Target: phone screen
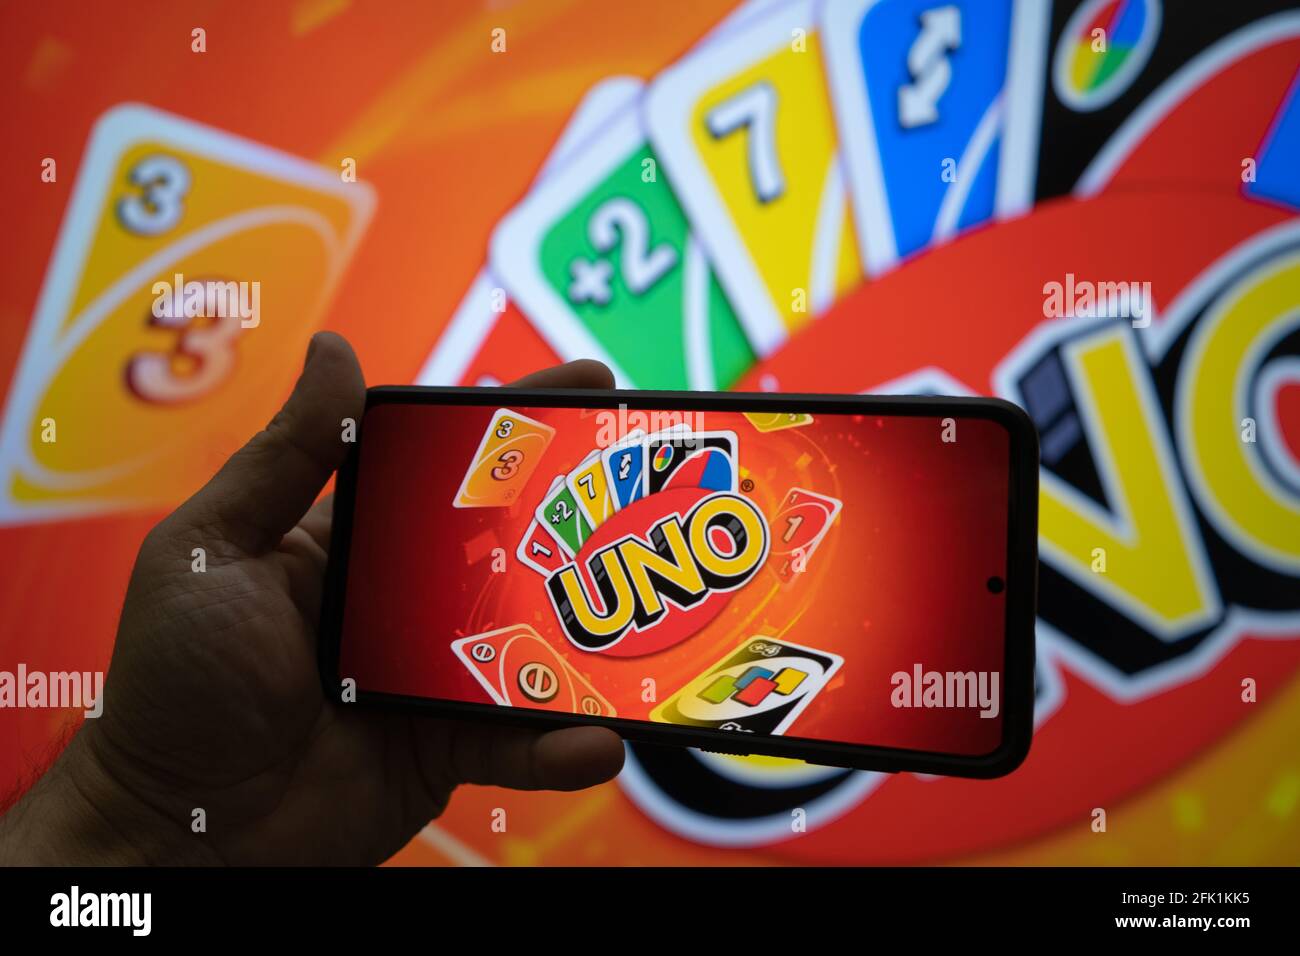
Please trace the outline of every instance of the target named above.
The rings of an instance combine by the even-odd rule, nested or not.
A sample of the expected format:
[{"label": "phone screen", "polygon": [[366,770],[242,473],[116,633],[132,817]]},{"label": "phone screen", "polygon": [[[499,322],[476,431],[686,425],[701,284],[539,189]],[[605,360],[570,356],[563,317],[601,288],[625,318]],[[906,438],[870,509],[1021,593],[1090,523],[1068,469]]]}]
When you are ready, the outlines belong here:
[{"label": "phone screen", "polygon": [[1005,425],[989,418],[902,414],[552,407],[500,403],[488,405],[379,402],[367,410],[358,447],[337,672],[369,693],[954,755],[989,755],[1002,741],[1006,686],[1011,438]]}]

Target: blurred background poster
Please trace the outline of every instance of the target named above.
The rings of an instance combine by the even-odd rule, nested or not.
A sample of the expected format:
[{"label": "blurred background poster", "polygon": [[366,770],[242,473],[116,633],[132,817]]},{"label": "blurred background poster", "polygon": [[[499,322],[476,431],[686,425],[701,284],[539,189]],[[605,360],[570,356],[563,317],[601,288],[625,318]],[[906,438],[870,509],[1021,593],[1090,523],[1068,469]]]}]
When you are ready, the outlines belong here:
[{"label": "blurred background poster", "polygon": [[[721,863],[1300,864],[1300,10],[1263,0],[1200,4],[1137,0],[737,0],[451,2],[312,0],[95,3],[6,3],[0,39],[6,105],[0,183],[10,236],[0,261],[0,669],[106,670],[122,593],[141,536],[275,411],[297,373],[308,336],[328,327],[353,341],[371,383],[496,384],[572,357],[601,357],[627,388],[998,394],[1026,407],[1042,434],[1041,553],[1035,745],[1020,771],[991,783],[841,771],[785,761],[634,747],[619,781],[581,794],[525,794],[470,787],[394,861],[407,864],[716,864]],[[0,787],[23,789],[80,717],[77,711],[8,710],[0,715]],[[260,297],[226,318],[153,318],[153,284],[176,276],[258,280]],[[792,809],[807,811],[807,832],[791,832]],[[495,809],[508,810],[509,833],[492,831]]]}]

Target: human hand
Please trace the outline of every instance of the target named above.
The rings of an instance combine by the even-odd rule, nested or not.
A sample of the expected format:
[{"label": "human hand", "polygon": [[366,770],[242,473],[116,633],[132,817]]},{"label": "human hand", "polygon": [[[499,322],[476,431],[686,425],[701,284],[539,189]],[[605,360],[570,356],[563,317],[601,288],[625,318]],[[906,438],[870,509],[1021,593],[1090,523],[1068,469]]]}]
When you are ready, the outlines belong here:
[{"label": "human hand", "polygon": [[[362,709],[325,700],[316,665],[317,626],[331,523],[331,498],[312,504],[346,453],[341,422],[362,417],[365,381],[346,340],[323,332],[312,339],[303,373],[285,407],[198,492],[148,533],[129,582],[107,680],[103,717],[87,721],[49,771],[0,822],[0,861],[15,863],[375,864],[389,857],[445,808],[455,786],[466,782],[522,789],[576,790],[608,780],[621,769],[623,750],[617,734],[600,727],[578,727],[544,733]],[[596,362],[576,362],[529,376],[517,384],[534,387],[612,388],[610,371]],[[206,572],[192,571],[195,548],[205,551]],[[201,809],[207,832],[193,832]]]}]

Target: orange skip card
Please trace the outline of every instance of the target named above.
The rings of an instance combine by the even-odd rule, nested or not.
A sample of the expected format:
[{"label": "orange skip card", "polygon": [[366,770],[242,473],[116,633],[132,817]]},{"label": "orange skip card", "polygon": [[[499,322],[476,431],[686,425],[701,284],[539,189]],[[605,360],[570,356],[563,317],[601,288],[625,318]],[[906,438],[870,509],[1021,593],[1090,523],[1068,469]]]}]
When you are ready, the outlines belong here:
[{"label": "orange skip card", "polygon": [[503,706],[526,707],[561,712],[610,717],[616,716],[615,709],[586,678],[528,624],[518,624],[452,641],[451,649],[471,672],[494,702]]},{"label": "orange skip card", "polygon": [[453,502],[456,508],[502,507],[514,504],[556,433],[553,428],[507,409],[497,409],[487,428]]},{"label": "orange skip card", "polygon": [[370,186],[287,154],[155,109],[128,103],[105,112],[92,133],[9,395],[0,440],[0,523],[169,504],[188,496],[211,475],[213,442],[248,437],[268,420],[292,385],[298,367],[285,356],[301,355],[370,217],[375,198]]}]

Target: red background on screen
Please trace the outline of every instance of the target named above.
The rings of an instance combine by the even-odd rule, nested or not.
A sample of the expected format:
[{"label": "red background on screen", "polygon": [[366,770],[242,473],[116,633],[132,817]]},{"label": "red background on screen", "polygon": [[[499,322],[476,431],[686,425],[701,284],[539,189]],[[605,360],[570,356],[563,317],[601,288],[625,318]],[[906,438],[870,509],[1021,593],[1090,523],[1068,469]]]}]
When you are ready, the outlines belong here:
[{"label": "red background on screen", "polygon": [[[842,500],[841,512],[802,573],[782,585],[771,560],[728,601],[722,612],[683,642],[643,657],[621,658],[581,650],[566,639],[546,594],[543,576],[516,559],[515,550],[554,477],[575,467],[596,446],[603,415],[589,410],[507,406],[557,430],[518,501],[510,507],[455,509],[451,503],[497,407],[380,404],[364,420],[339,672],[366,691],[485,703],[492,700],[449,647],[457,638],[528,623],[586,677],[624,718],[645,719],[656,704],[642,702],[642,681],[653,677],[661,702],[749,637],[766,635],[843,656],[845,663],[784,734],[862,744],[964,754],[986,754],[1000,743],[1002,718],[980,718],[978,708],[894,708],[890,675],[921,664],[926,671],[1003,671],[1005,592],[990,593],[989,577],[1006,577],[1009,436],[998,424],[959,418],[956,442],[943,443],[941,419],[818,414],[808,426],[761,434],[739,412],[705,412],[702,428],[736,433],[740,476],[754,482],[747,494],[770,523],[791,486]],[[505,549],[505,572],[492,571],[491,548]]]}]

